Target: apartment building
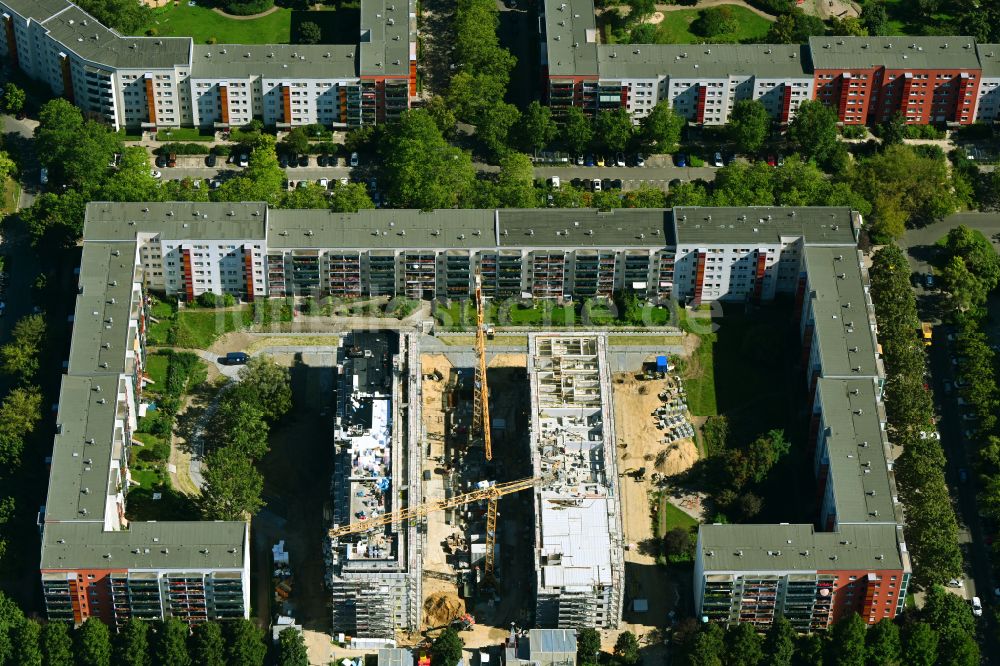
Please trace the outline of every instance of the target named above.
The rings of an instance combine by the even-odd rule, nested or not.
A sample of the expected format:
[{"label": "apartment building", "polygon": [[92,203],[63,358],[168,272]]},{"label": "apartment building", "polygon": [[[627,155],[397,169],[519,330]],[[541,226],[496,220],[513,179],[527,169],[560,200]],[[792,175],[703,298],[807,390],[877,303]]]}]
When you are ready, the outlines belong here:
[{"label": "apartment building", "polygon": [[[416,335],[356,331],[346,336],[338,351],[337,368],[335,451],[334,474],[331,485],[332,527],[378,516],[420,502],[419,401],[411,398],[419,394],[419,349]],[[422,536],[415,521],[386,525],[383,529],[331,538],[327,555],[327,585],[331,593],[332,631],[369,639],[393,640],[396,630],[416,631],[420,625],[421,606]]]},{"label": "apartment building", "polygon": [[744,99],[759,100],[778,124],[788,124],[804,99],[816,99],[836,108],[842,124],[872,124],[882,122],[900,111],[910,124],[944,123],[965,124],[994,118],[995,104],[984,105],[982,115],[975,114],[983,70],[989,67],[971,37],[812,37],[806,45],[705,44],[673,45],[601,44],[592,0],[545,0],[538,25],[544,95],[555,110],[575,106],[589,114],[624,107],[637,122],[662,100],[693,124],[725,125],[735,102]]},{"label": "apartment building", "polygon": [[41,511],[42,540],[40,574],[48,619],[81,623],[93,616],[118,627],[130,617],[153,619],[177,617],[189,622],[247,616],[249,608],[249,542],[246,522],[138,522],[127,519],[128,491],[135,485],[128,464],[137,417],[145,408],[142,389],[145,382],[147,307],[137,242],[133,239],[88,239],[84,243],[67,374],[62,379],[46,504]]},{"label": "apartment building", "polygon": [[611,376],[607,364],[606,336],[599,334],[529,334],[528,368],[531,398],[532,468],[534,477],[554,475],[555,479],[534,487],[536,596],[535,623],[542,629],[616,628],[621,620],[624,586],[624,563],[613,410],[611,406]]},{"label": "apartment building", "polygon": [[903,608],[911,571],[910,559],[902,532],[902,513],[895,485],[882,396],[885,375],[875,334],[875,319],[861,256],[855,247],[807,243],[800,255],[801,274],[794,305],[799,322],[806,386],[813,404],[808,440],[812,452],[819,508],[814,525],[705,525],[700,528],[696,551],[694,594],[698,614],[721,623],[748,622],[765,628],[781,613],[800,631],[823,630],[849,612],[856,612],[869,623],[896,616]]},{"label": "apartment building", "polygon": [[982,68],[982,72],[975,115],[977,121],[984,122],[995,122],[1000,116],[1000,44],[977,44],[976,48]]},{"label": "apartment building", "polygon": [[416,95],[416,22],[414,1],[366,0],[362,3],[358,44],[344,45],[197,45],[188,37],[125,37],[102,24],[68,0],[4,0],[0,5],[5,27],[0,33],[0,54],[30,77],[48,85],[54,94],[67,98],[89,115],[121,128],[152,130],[180,126],[227,128],[243,125],[253,119],[281,128],[317,123],[332,126],[353,127],[391,120],[409,107],[410,98]]}]

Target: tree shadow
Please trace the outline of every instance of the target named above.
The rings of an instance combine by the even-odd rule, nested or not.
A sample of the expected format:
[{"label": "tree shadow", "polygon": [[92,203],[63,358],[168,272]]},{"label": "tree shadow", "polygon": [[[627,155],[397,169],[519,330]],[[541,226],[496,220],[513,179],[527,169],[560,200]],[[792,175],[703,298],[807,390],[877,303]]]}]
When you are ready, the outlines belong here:
[{"label": "tree shadow", "polygon": [[360,9],[355,7],[342,7],[335,10],[313,11],[306,11],[296,10],[291,12],[290,42],[295,43],[301,43],[301,28],[304,23],[314,23],[319,27],[321,36],[318,44],[333,44],[337,45],[357,43],[360,29]]}]

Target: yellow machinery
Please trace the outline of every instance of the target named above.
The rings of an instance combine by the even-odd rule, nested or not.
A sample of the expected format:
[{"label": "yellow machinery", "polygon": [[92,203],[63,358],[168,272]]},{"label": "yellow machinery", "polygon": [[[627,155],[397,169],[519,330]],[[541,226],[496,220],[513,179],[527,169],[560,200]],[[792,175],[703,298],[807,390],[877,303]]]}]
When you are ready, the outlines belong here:
[{"label": "yellow machinery", "polygon": [[[350,534],[369,531],[384,525],[399,523],[425,516],[433,512],[461,506],[483,500],[488,500],[493,503],[502,496],[528,489],[551,479],[554,475],[555,470],[548,475],[541,477],[531,477],[479,489],[447,499],[431,501],[412,507],[404,508],[369,519],[357,521],[346,525],[330,529],[328,533],[330,537],[339,537]],[[487,548],[487,561],[491,563],[490,549]]]},{"label": "yellow machinery", "polygon": [[477,358],[473,389],[474,397],[472,433],[482,435],[486,460],[492,460],[489,402],[489,393],[487,379],[486,344],[487,330],[485,322],[484,307],[482,293],[481,276],[478,270],[475,275],[475,301],[477,318],[476,339],[475,343]]}]

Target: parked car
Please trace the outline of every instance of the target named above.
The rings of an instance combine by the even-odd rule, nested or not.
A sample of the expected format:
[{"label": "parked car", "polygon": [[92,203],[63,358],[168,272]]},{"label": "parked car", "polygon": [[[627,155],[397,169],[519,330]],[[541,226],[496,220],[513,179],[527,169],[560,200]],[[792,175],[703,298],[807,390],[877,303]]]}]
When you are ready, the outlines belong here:
[{"label": "parked car", "polygon": [[687,156],[681,153],[675,154],[675,163],[677,167],[687,167]]},{"label": "parked car", "polygon": [[170,153],[167,157],[167,167],[172,167],[170,168],[176,167],[177,163],[177,155],[174,153]]},{"label": "parked car", "polygon": [[237,161],[237,165],[240,167],[245,167],[248,165],[248,161],[249,157],[246,153],[243,153],[238,156]]},{"label": "parked car", "polygon": [[215,179],[210,182],[210,185],[211,189],[218,189],[222,184],[221,180]]},{"label": "parked car", "polygon": [[622,180],[620,179],[613,179],[611,182],[611,187],[615,189],[621,189],[623,184]]},{"label": "parked car", "polygon": [[640,167],[645,167],[645,157],[641,154],[636,154],[635,159],[635,166]]},{"label": "parked car", "polygon": [[943,382],[943,390],[946,395],[951,395],[953,388],[952,381],[947,380]]},{"label": "parked car", "polygon": [[592,180],[592,190],[595,192],[600,192],[602,189],[602,184],[600,179],[596,178]]},{"label": "parked car", "polygon": [[599,167],[604,167],[605,165],[605,161],[604,156],[600,155],[598,155],[596,159],[596,165]]},{"label": "parked car", "polygon": [[932,273],[928,273],[925,277],[924,284],[927,289],[933,289],[935,285],[934,275]]},{"label": "parked car", "polygon": [[359,156],[357,152],[352,152],[350,158],[350,167],[355,168],[359,166]]},{"label": "parked car", "polygon": [[154,161],[155,166],[159,168],[165,168],[167,164],[167,159],[165,155],[157,155]]},{"label": "parked car", "polygon": [[554,188],[559,188],[561,184],[561,180],[559,176],[554,176],[549,179],[550,185]]},{"label": "parked car", "polygon": [[298,159],[298,165],[301,167],[305,167],[309,166],[309,159],[308,155],[301,155]]},{"label": "parked car", "polygon": [[49,176],[47,167],[41,167],[39,174],[39,180],[40,184],[44,186],[44,185],[48,184]]},{"label": "parked car", "polygon": [[339,179],[340,184],[343,185],[348,185],[350,181],[348,177],[344,176]]},{"label": "parked car", "polygon": [[205,161],[206,166],[211,167],[216,167],[217,158],[214,153],[210,153],[210,154],[206,156]]},{"label": "parked car", "polygon": [[766,162],[769,166],[776,167],[777,165],[777,157],[773,154],[769,154],[766,158]]},{"label": "parked car", "polygon": [[959,480],[963,483],[967,482],[968,478],[968,473],[966,468],[961,468],[958,470],[959,476]]},{"label": "parked car", "polygon": [[975,617],[981,617],[983,614],[983,609],[980,597],[976,596],[971,599],[972,612]]},{"label": "parked car", "polygon": [[723,157],[721,152],[715,152],[713,159],[713,167],[723,167],[724,165]]},{"label": "parked car", "polygon": [[226,365],[243,365],[247,363],[249,359],[249,355],[243,352],[228,352],[225,356],[218,359],[219,362]]},{"label": "parked car", "polygon": [[328,157],[324,154],[322,154],[317,157],[317,166],[322,167],[326,167],[328,164]]},{"label": "parked car", "polygon": [[162,176],[162,172],[154,169],[150,171],[150,173],[151,177],[155,179],[160,179]]},{"label": "parked car", "polygon": [[329,186],[329,180],[326,178],[320,178],[317,182],[318,185],[326,190]]},{"label": "parked car", "polygon": [[577,166],[583,166],[584,164],[584,156],[582,155],[577,155],[575,159],[575,162]]},{"label": "parked car", "polygon": [[615,161],[615,166],[620,167],[625,167],[626,165],[625,157],[624,153],[619,152],[616,156]]}]

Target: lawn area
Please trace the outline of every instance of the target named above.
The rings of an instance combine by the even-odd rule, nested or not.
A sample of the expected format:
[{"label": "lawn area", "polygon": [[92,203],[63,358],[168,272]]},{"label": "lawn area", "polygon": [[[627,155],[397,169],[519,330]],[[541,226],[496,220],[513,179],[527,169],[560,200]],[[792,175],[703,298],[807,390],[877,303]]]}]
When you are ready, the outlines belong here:
[{"label": "lawn area", "polygon": [[186,309],[177,313],[176,318],[176,333],[174,341],[175,346],[187,348],[204,349],[210,346],[221,335],[244,327],[247,323],[246,319],[250,316],[250,308],[244,306],[236,309],[224,310]]},{"label": "lawn area", "polygon": [[667,495],[664,492],[659,499],[658,522],[658,536],[662,536],[672,529],[679,527],[692,530],[698,526],[699,522],[686,513],[669,502]]},{"label": "lawn area", "polygon": [[[918,8],[913,0],[884,0],[888,17],[887,28],[888,35],[911,35],[934,34],[925,32],[925,28],[933,28],[954,22],[954,16],[943,11],[933,14],[931,20],[920,17]],[[943,10],[947,9],[949,3],[941,3],[939,9]]]},{"label": "lawn area", "polygon": [[0,208],[0,213],[10,213],[16,210],[20,191],[20,187],[17,181],[11,177],[7,177],[4,182],[3,187],[3,195],[2,208]]},{"label": "lawn area", "polygon": [[221,15],[209,8],[200,6],[189,7],[185,1],[176,4],[153,10],[153,18],[147,29],[156,29],[158,36],[190,36],[197,43],[203,44],[214,38],[220,44],[242,43],[247,44],[289,43],[291,38],[292,9],[280,8],[264,17],[247,20],[239,20]]},{"label": "lawn area", "polygon": [[721,5],[729,8],[740,27],[737,32],[720,34],[708,39],[690,32],[690,25],[698,18],[700,9],[686,9],[663,12],[664,20],[657,26],[656,41],[663,44],[676,43],[699,43],[703,42],[726,43],[761,40],[765,37],[770,27],[771,22],[744,7],[736,5]]},{"label": "lawn area", "polygon": [[166,354],[148,354],[146,361],[146,373],[154,383],[151,386],[151,390],[155,392],[161,392],[164,388],[166,382],[167,370],[169,363],[169,356]]},{"label": "lawn area", "polygon": [[200,128],[172,128],[159,131],[156,136],[156,141],[167,142],[194,142],[203,141],[208,142],[214,140],[214,132],[210,130],[205,134]]},{"label": "lawn area", "polygon": [[716,397],[714,355],[716,336],[713,332],[699,336],[700,344],[692,356],[687,360],[684,370],[685,386],[687,393],[688,405],[691,413],[697,416],[712,416],[718,413]]},{"label": "lawn area", "polygon": [[623,347],[634,346],[656,346],[679,345],[683,344],[683,337],[679,335],[675,336],[669,335],[647,335],[637,334],[633,335],[623,334],[621,335],[608,335],[608,342],[609,346],[619,346]]},{"label": "lawn area", "polygon": [[[582,304],[576,303],[558,305],[550,301],[540,299],[535,301],[520,302],[510,301],[488,303],[485,313],[485,320],[502,326],[564,326],[581,325],[587,327],[607,327],[629,325],[618,319],[611,303],[600,299],[589,300]],[[470,301],[452,301],[446,306],[440,303],[435,304],[434,316],[440,325],[449,330],[462,331],[474,329],[476,320],[475,308]],[[668,309],[646,304],[642,320],[650,325],[660,326],[669,324],[670,313]]]}]

